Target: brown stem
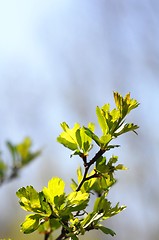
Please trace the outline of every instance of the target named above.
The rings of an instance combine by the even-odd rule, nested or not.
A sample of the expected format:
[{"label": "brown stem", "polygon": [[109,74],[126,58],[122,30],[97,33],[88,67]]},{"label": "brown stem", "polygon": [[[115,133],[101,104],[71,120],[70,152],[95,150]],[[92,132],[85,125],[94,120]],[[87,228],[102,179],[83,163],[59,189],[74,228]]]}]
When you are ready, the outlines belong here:
[{"label": "brown stem", "polygon": [[45,233],[44,238],[44,240],[48,240],[50,235],[50,233]]},{"label": "brown stem", "polygon": [[65,228],[63,226],[61,232],[61,234],[55,239],[58,240],[62,240],[67,239],[66,234]]},{"label": "brown stem", "polygon": [[88,164],[86,167],[85,165],[85,171],[82,179],[79,185],[76,190],[77,191],[79,191],[83,184],[86,180],[86,178],[89,168]]},{"label": "brown stem", "polygon": [[[77,191],[79,191],[83,184],[83,183],[89,179],[91,178],[87,177],[89,178],[86,177],[89,169],[91,166],[92,165],[96,162],[98,158],[102,156],[105,152],[107,150],[104,150],[100,149],[96,154],[90,161],[89,163],[83,164],[85,165],[85,169],[83,177],[81,181],[76,190]],[[94,175],[93,175],[89,177],[91,177],[92,178],[96,176]]]},{"label": "brown stem", "polygon": [[55,239],[58,240],[63,240],[64,238],[63,239],[64,235],[62,233],[59,235],[60,236]]},{"label": "brown stem", "polygon": [[99,157],[100,157],[104,154],[106,150],[100,149],[96,154],[90,161],[88,164],[89,167],[95,163]]},{"label": "brown stem", "polygon": [[96,178],[100,176],[96,173],[86,178],[85,181],[87,181],[93,178]]}]

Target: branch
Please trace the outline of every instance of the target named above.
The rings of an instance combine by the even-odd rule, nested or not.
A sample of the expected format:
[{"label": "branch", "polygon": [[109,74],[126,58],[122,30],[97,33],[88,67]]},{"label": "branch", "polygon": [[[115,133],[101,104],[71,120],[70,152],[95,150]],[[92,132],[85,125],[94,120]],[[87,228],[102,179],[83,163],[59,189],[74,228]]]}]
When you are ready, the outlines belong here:
[{"label": "branch", "polygon": [[86,177],[89,169],[91,166],[92,165],[96,162],[98,158],[102,156],[105,152],[107,150],[100,149],[90,161],[90,162],[85,164],[84,162],[85,170],[83,177],[83,178],[80,183],[76,190],[77,191],[79,191],[85,181],[89,180],[91,178],[96,177],[95,175],[89,176],[91,177]]},{"label": "branch", "polygon": [[77,191],[79,191],[83,184],[86,180],[86,178],[88,171],[90,167],[89,165],[88,167],[88,163],[85,167],[85,171],[83,177],[83,178],[80,183],[76,190]]},{"label": "branch", "polygon": [[62,237],[66,236],[62,233],[59,235],[60,236],[55,239],[58,240],[63,240],[64,238]]},{"label": "branch", "polygon": [[44,240],[48,240],[50,235],[50,233],[45,233],[44,238]]},{"label": "branch", "polygon": [[89,167],[95,163],[99,157],[100,157],[104,154],[106,150],[100,149],[96,154],[90,161],[88,164]]},{"label": "branch", "polygon": [[54,240],[62,240],[67,239],[66,235],[66,231],[64,227],[62,227],[61,234]]}]

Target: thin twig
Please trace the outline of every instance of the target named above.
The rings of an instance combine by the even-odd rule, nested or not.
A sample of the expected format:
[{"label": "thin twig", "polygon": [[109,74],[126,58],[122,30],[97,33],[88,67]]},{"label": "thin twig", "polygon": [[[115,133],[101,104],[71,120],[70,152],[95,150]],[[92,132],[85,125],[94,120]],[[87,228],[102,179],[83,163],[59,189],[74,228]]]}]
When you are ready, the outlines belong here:
[{"label": "thin twig", "polygon": [[45,233],[44,238],[44,240],[48,240],[50,235],[50,233]]},{"label": "thin twig", "polygon": [[64,238],[63,239],[64,235],[62,232],[56,239],[57,240],[63,240]]},{"label": "thin twig", "polygon": [[83,184],[86,180],[85,181],[89,168],[88,164],[85,168],[85,171],[82,179],[76,190],[77,191],[79,191]]},{"label": "thin twig", "polygon": [[104,154],[106,150],[100,149],[96,154],[90,161],[88,164],[89,167],[95,163],[99,157],[100,157]]},{"label": "thin twig", "polygon": [[62,227],[61,234],[55,239],[58,240],[63,240],[67,238],[66,235],[65,229],[66,228]]},{"label": "thin twig", "polygon": [[[90,161],[91,162],[89,162],[85,164],[84,162],[85,169],[83,177],[79,185],[76,190],[77,191],[79,191],[83,184],[83,183],[89,179],[91,178],[87,177],[86,178],[89,169],[91,166],[92,165],[96,162],[98,158],[102,156],[105,152],[107,150],[104,150],[100,149],[96,154]],[[91,177],[92,178],[96,176],[94,175],[93,175],[89,177]]]}]

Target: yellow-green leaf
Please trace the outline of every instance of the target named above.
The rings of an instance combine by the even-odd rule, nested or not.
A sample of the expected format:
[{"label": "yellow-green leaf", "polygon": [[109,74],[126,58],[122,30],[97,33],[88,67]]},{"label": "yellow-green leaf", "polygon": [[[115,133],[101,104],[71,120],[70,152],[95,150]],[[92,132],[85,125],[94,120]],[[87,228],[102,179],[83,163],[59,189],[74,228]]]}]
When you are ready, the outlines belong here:
[{"label": "yellow-green leaf", "polygon": [[31,215],[27,215],[25,220],[21,225],[21,231],[26,234],[32,233],[33,232],[38,228],[40,221],[41,216],[38,214],[29,214]]},{"label": "yellow-green leaf", "polygon": [[117,170],[127,170],[127,166],[126,168],[123,164],[119,164],[114,168]]},{"label": "yellow-green leaf", "polygon": [[78,145],[76,137],[76,132],[79,128],[80,130],[80,125],[77,123],[76,122],[74,126],[71,130],[69,127],[64,121],[62,124],[61,122],[61,126],[64,131],[61,133],[57,139],[58,142],[62,144],[66,147],[74,151],[74,150],[78,149]]},{"label": "yellow-green leaf", "polygon": [[48,183],[48,187],[44,187],[43,190],[43,192],[46,198],[49,202],[49,203],[54,204],[55,204],[55,197],[64,194],[65,183],[64,182],[61,178],[55,177],[53,177]]},{"label": "yellow-green leaf", "polygon": [[104,115],[104,111],[100,108],[97,106],[96,109],[96,113],[98,121],[98,122],[103,133],[103,136],[107,131],[107,125],[106,120]]},{"label": "yellow-green leaf", "polygon": [[32,186],[28,186],[25,188],[23,187],[19,189],[16,193],[16,194],[20,199],[20,204],[23,209],[27,211],[36,211],[41,208],[40,197],[39,199],[39,194]]},{"label": "yellow-green leaf", "polygon": [[19,153],[21,157],[25,159],[27,157],[29,150],[30,146],[31,148],[32,143],[30,138],[28,137],[26,137],[22,143],[17,145],[16,148]]},{"label": "yellow-green leaf", "polygon": [[100,229],[103,233],[108,234],[112,235],[110,236],[114,236],[117,234],[112,230],[110,229],[100,225],[99,227],[98,225],[98,229]]}]

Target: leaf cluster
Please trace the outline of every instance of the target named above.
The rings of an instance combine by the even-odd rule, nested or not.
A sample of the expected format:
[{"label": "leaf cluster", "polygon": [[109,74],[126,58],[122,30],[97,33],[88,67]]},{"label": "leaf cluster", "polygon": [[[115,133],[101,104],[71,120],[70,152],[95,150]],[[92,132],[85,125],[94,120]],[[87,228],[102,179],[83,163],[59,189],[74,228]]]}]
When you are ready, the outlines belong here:
[{"label": "leaf cluster", "polygon": [[31,150],[32,144],[31,140],[29,137],[25,137],[22,142],[18,144],[14,144],[9,141],[6,142],[6,144],[7,148],[10,153],[11,157],[10,165],[7,164],[2,158],[2,153],[0,156],[0,184],[7,182],[11,180],[16,177],[17,177],[19,170],[28,164],[33,160],[40,155],[41,152],[39,151],[33,151]]},{"label": "leaf cluster", "polygon": [[[44,235],[45,240],[49,238],[55,230],[61,228],[61,234],[55,239],[58,240],[71,239],[76,240],[87,231],[94,230],[99,230],[106,234],[115,235],[114,231],[102,225],[103,221],[104,221],[124,210],[126,206],[119,206],[118,202],[114,207],[108,199],[108,194],[112,186],[116,183],[115,172],[119,170],[126,170],[127,168],[122,164],[118,163],[118,157],[113,155],[108,160],[104,154],[111,149],[120,146],[112,144],[112,140],[123,134],[132,131],[136,133],[138,126],[131,123],[126,123],[126,116],[139,105],[137,101],[130,98],[129,92],[124,98],[118,93],[114,91],[115,108],[111,110],[109,103],[101,107],[97,106],[96,111],[99,126],[101,130],[101,136],[97,136],[95,133],[95,124],[89,123],[87,127],[83,126],[81,127],[79,123],[75,123],[74,127],[70,128],[68,124],[64,122],[61,125],[62,129],[62,133],[58,136],[57,141],[72,151],[71,156],[78,155],[81,159],[83,168],[79,167],[77,170],[77,180],[72,179],[71,187],[72,191],[68,194],[65,191],[65,184],[63,180],[57,177],[53,177],[48,183],[48,186],[43,188],[42,191],[38,192],[31,186],[23,187],[18,190],[17,193],[21,207],[26,211],[33,212],[27,216],[21,227],[21,231],[24,233],[31,233],[37,230]],[[99,149],[91,159],[89,155],[94,143]],[[92,210],[88,213],[88,206],[93,195],[96,196]]]}]

